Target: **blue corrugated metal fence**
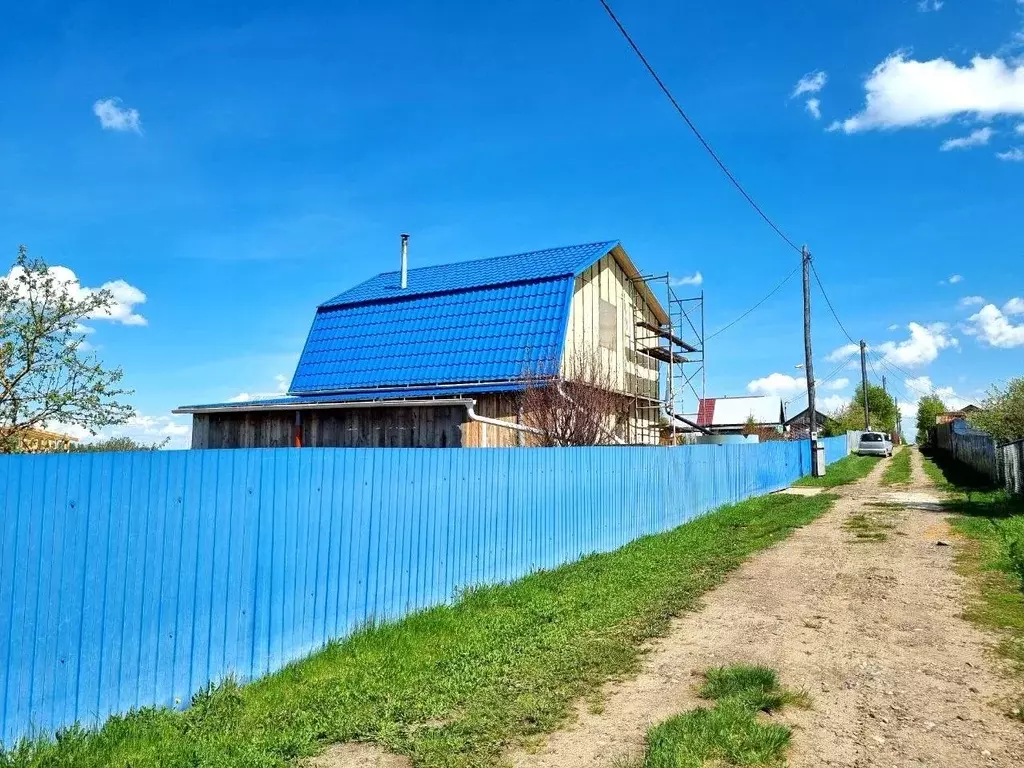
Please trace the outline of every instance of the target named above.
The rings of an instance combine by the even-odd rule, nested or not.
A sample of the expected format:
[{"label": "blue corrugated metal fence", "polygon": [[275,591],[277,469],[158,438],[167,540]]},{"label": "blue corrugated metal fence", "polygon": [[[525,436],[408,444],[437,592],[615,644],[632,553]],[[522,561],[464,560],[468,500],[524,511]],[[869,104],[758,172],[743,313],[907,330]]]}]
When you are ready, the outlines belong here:
[{"label": "blue corrugated metal fence", "polygon": [[[77,721],[92,725],[117,712],[149,704],[180,706],[209,681],[233,674],[244,680],[272,671],[371,620],[388,620],[450,599],[465,587],[514,579],[540,568],[553,568],[591,552],[612,550],[640,536],[667,530],[718,506],[783,487],[807,472],[810,458],[807,442],[758,445],[626,448],[450,450],[414,449],[283,449],[0,457],[0,679],[0,737],[8,744],[39,729],[48,731]],[[830,460],[839,456],[837,447],[825,448]]]}]

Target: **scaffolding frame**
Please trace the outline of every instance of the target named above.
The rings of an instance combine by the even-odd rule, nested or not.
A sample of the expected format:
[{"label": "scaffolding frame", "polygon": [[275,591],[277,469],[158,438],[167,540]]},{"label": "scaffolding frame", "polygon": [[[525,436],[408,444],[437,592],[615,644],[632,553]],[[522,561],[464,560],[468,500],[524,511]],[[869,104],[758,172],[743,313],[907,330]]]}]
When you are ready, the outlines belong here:
[{"label": "scaffolding frame", "polygon": [[[684,405],[689,389],[697,402],[693,412],[698,411],[699,401],[706,397],[705,300],[703,291],[697,296],[678,296],[674,289],[670,273],[632,277],[633,290],[633,331],[629,336],[632,347],[630,357],[635,365],[644,357],[656,362],[656,386],[654,394],[645,390],[648,380],[634,375],[630,394],[637,427],[644,422],[653,433],[634,434],[631,443],[660,443],[662,418],[667,417],[669,423],[670,445],[677,445],[680,422],[675,418],[677,414],[686,412]],[[667,323],[658,322],[645,299],[642,303],[635,288],[640,282],[657,301],[663,287]],[[699,374],[701,378],[699,395],[693,381]],[[665,365],[664,384],[662,388],[662,364]],[[694,366],[691,373],[686,366]]]}]

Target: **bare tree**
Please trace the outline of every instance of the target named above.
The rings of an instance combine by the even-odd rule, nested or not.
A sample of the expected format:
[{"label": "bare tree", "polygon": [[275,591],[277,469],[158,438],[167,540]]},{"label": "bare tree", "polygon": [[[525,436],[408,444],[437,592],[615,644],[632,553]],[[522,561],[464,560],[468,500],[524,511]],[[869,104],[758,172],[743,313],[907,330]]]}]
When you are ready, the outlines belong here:
[{"label": "bare tree", "polygon": [[629,415],[629,398],[616,390],[613,376],[602,360],[598,350],[585,350],[571,355],[566,363],[563,375],[528,377],[528,384],[522,396],[522,406],[525,423],[541,432],[531,440],[537,445],[551,447],[605,445],[621,443],[626,422]]},{"label": "bare tree", "polygon": [[85,344],[81,321],[108,313],[114,304],[113,296],[106,290],[89,291],[84,295],[72,295],[65,284],[55,278],[43,261],[29,258],[23,245],[9,277],[0,277],[0,453],[15,450],[21,434],[53,423],[78,425],[94,433],[105,426],[124,423],[134,414],[132,407],[117,401],[132,392],[118,387],[123,374],[120,368],[106,369]]}]

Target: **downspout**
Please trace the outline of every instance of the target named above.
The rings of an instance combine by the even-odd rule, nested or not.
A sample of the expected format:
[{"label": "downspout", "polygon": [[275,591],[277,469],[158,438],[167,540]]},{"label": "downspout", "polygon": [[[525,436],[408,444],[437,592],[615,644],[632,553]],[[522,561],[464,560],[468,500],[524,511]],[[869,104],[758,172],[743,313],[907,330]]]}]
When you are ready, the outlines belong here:
[{"label": "downspout", "polygon": [[482,416],[475,412],[476,400],[471,400],[465,403],[468,417],[472,421],[484,424],[512,430],[521,433],[526,433],[538,435],[545,435],[542,430],[528,426],[500,420]]},{"label": "downspout", "polygon": [[468,416],[470,421],[474,421],[480,424],[488,424],[494,427],[500,427],[503,429],[510,429],[521,434],[524,432],[530,434],[543,435],[544,431],[535,427],[528,427],[523,424],[514,424],[509,421],[503,421],[500,419],[493,419],[485,416],[481,416],[474,410],[476,406],[476,400],[469,400],[466,404],[466,416]]},{"label": "downspout", "polygon": [[[617,445],[625,445],[626,442],[599,423],[598,428]],[[555,382],[556,391],[566,400],[572,405],[576,407],[576,404],[568,394],[564,391],[561,380]]]}]

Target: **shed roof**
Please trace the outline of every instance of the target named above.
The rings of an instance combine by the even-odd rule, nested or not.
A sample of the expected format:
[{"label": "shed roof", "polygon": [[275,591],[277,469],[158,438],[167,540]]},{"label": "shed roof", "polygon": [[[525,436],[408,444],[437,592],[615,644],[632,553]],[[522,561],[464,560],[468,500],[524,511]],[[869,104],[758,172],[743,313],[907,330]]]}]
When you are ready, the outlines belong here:
[{"label": "shed roof", "polygon": [[784,423],[784,409],[781,397],[769,396],[751,396],[745,397],[706,398],[700,401],[698,409],[698,422],[701,426],[712,427],[733,426],[742,425],[752,418],[756,424],[776,425]]},{"label": "shed roof", "polygon": [[[399,272],[384,272],[334,297],[319,306],[289,389],[291,395],[361,392],[409,387],[496,384],[555,374],[560,364],[575,276],[610,252],[632,277],[638,273],[617,241],[592,243],[409,270],[407,289],[401,289]],[[664,313],[653,296],[649,297],[657,313]]]}]

